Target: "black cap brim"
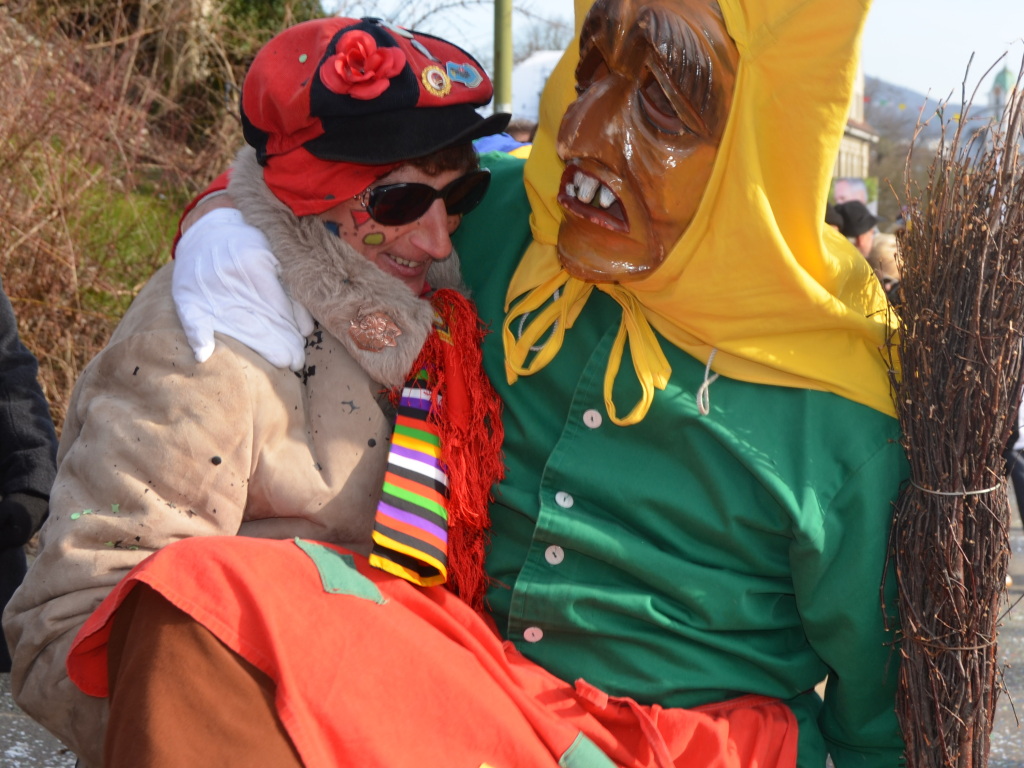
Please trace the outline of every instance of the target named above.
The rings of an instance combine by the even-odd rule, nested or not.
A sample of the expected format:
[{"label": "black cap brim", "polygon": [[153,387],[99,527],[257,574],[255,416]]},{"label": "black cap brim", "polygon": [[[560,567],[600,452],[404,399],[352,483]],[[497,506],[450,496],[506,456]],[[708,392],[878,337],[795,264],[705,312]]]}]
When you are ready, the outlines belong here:
[{"label": "black cap brim", "polygon": [[324,134],[302,145],[314,156],[326,160],[375,165],[395,163],[422,157],[445,148],[504,131],[511,117],[508,113],[496,113],[483,118],[470,103],[429,109],[416,108],[404,110],[405,114],[392,111],[355,117],[327,119],[323,120]]}]

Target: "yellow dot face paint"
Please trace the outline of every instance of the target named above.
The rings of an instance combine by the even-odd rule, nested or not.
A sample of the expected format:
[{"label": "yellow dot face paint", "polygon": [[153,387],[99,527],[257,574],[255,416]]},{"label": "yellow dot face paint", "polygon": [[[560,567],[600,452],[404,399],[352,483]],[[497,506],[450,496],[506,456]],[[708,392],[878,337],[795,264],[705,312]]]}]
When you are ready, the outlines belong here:
[{"label": "yellow dot face paint", "polygon": [[363,239],[363,244],[370,246],[377,246],[382,245],[385,241],[384,233],[378,232],[373,232],[366,235]]}]

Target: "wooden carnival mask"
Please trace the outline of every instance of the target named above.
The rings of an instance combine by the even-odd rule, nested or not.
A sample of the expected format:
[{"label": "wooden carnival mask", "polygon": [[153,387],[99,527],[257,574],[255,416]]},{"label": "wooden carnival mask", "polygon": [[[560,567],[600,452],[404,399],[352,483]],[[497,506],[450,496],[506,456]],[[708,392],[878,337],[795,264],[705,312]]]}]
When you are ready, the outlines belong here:
[{"label": "wooden carnival mask", "polygon": [[566,166],[557,199],[565,214],[558,235],[558,256],[564,268],[576,278],[590,282],[627,282],[642,279],[658,268],[694,217],[708,182],[730,110],[739,55],[729,35],[717,3],[706,0],[597,0],[583,23],[580,39],[580,58],[576,73],[578,98],[567,108],[558,133],[557,151]]}]

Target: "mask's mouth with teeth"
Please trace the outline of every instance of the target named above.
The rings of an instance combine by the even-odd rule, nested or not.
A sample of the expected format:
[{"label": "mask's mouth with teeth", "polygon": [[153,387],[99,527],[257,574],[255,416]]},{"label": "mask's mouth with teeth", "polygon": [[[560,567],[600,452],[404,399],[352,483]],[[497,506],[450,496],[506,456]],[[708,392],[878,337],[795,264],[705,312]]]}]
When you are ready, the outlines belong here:
[{"label": "mask's mouth with teeth", "polygon": [[567,212],[583,218],[596,225],[617,232],[629,232],[629,225],[624,208],[618,196],[597,178],[583,171],[577,166],[571,164],[566,167],[561,180],[561,185],[557,200],[560,206]]}]

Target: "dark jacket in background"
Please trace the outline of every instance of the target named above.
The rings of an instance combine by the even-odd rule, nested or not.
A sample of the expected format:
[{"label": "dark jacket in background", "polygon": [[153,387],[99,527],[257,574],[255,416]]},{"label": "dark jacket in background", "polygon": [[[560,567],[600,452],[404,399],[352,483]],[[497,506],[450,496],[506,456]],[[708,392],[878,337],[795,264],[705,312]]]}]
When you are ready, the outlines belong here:
[{"label": "dark jacket in background", "polygon": [[[0,282],[0,613],[26,573],[26,559],[23,546],[40,526],[46,514],[49,494],[55,476],[56,436],[48,405],[37,378],[38,362],[20,340],[13,308]],[[0,634],[0,672],[10,670],[10,657]]]}]

